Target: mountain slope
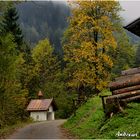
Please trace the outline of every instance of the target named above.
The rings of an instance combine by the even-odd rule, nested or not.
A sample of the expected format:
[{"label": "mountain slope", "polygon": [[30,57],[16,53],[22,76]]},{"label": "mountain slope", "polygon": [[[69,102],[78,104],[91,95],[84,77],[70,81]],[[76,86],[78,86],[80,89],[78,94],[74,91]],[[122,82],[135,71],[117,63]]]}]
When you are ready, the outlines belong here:
[{"label": "mountain slope", "polygon": [[[24,36],[26,41],[33,46],[41,39],[48,38],[53,46],[54,46],[55,50],[58,54],[62,54],[62,50],[61,41],[63,34],[64,30],[67,28],[68,24],[68,18],[70,15],[70,9],[66,3],[67,2],[61,1],[62,2],[52,1],[29,1],[25,2],[22,2],[18,4],[17,3],[17,8],[19,16],[19,22],[23,31]],[[130,40],[132,44],[138,44],[140,41],[140,37],[138,37],[131,33],[126,30],[127,35],[128,35]]]},{"label": "mountain slope", "polygon": [[49,39],[51,43],[55,48],[55,51],[58,53],[62,53],[61,46],[61,38],[65,29],[67,26],[68,25],[67,18],[70,14],[70,10],[68,6],[63,2],[55,2],[49,1],[43,2],[36,2],[29,1],[27,2],[22,2],[17,5],[17,8],[19,16],[19,22],[23,31],[26,41],[33,45],[37,43],[40,39],[49,38]]}]

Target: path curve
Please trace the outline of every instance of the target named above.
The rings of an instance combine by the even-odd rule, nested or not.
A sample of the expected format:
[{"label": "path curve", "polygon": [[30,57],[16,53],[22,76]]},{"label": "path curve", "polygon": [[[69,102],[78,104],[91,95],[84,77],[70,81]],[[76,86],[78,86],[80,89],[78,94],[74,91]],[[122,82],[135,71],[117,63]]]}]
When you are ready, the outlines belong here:
[{"label": "path curve", "polygon": [[60,129],[60,125],[61,125],[67,120],[53,120],[55,121],[50,121],[40,122],[32,124],[29,125],[23,128],[19,129],[13,134],[8,138],[10,139],[60,139],[64,138],[63,134]]}]

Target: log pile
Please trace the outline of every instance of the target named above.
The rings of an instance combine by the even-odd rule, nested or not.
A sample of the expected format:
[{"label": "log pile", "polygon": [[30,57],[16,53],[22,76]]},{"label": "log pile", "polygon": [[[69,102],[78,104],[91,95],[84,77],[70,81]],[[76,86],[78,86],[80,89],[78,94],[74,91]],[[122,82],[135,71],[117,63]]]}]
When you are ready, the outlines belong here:
[{"label": "log pile", "polygon": [[[140,101],[140,66],[139,68],[135,68],[127,70],[121,72],[121,76],[114,79],[116,80],[112,82],[109,85],[110,91],[112,92],[112,96],[102,97],[103,107],[105,109],[105,113],[110,113],[115,109],[116,109],[118,113],[118,111],[122,111],[124,106],[125,105],[129,102],[136,101]],[[107,111],[110,107],[111,105],[111,110]],[[105,97],[105,101],[104,99]]]},{"label": "log pile", "polygon": [[[135,68],[127,70],[121,72],[121,76],[116,78],[115,81],[110,83],[109,86],[109,87],[112,92],[112,96],[107,98],[109,99],[108,100],[113,98],[117,98],[121,100],[122,99],[127,102],[139,99],[140,93],[140,66],[139,68]],[[135,95],[135,99],[134,97]],[[124,100],[125,99],[127,100]]]}]

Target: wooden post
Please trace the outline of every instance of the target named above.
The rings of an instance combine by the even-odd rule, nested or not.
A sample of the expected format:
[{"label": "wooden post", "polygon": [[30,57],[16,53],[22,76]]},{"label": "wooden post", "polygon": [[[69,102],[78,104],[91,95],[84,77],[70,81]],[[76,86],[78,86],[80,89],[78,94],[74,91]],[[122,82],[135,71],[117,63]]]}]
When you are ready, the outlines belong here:
[{"label": "wooden post", "polygon": [[108,95],[104,96],[99,96],[102,100],[102,104],[104,112],[105,114],[106,112],[106,106],[104,98],[110,96]]},{"label": "wooden post", "polygon": [[115,98],[116,104],[117,106],[119,111],[122,112],[123,112],[123,108],[121,106],[118,98]]}]

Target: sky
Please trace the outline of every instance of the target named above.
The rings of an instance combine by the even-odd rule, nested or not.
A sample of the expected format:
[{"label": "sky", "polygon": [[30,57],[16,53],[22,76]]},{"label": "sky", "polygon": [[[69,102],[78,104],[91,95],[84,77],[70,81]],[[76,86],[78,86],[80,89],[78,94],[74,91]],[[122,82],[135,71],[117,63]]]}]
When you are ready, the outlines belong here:
[{"label": "sky", "polygon": [[140,17],[140,1],[132,1],[128,0],[130,1],[126,0],[128,1],[124,0],[126,1],[120,1],[120,4],[123,9],[125,10],[121,12],[121,16],[123,17],[124,21],[124,25],[127,25],[136,19]]},{"label": "sky", "polygon": [[[127,25],[136,19],[140,17],[140,0],[119,0],[121,6],[124,11],[120,11],[122,12],[120,13],[124,20],[123,21],[124,26]],[[57,1],[61,1],[59,0],[54,0]],[[66,1],[68,0],[64,0]]]},{"label": "sky", "polygon": [[[127,25],[136,19],[140,17],[140,0],[119,0],[121,6],[124,11],[121,12],[121,16],[122,16],[124,20],[123,21],[124,26]],[[61,0],[57,0],[55,1],[59,1]],[[64,0],[66,1],[68,0]]]},{"label": "sky", "polygon": [[[119,0],[121,7],[125,10],[121,12],[121,16],[122,16],[124,20],[123,21],[124,26],[127,25],[136,19],[140,17],[140,0]],[[63,1],[63,2],[65,1],[67,4],[67,1],[71,1],[72,0],[51,0],[54,1]],[[50,0],[46,0],[44,1],[48,1]],[[39,0],[34,0],[37,1]]]}]

